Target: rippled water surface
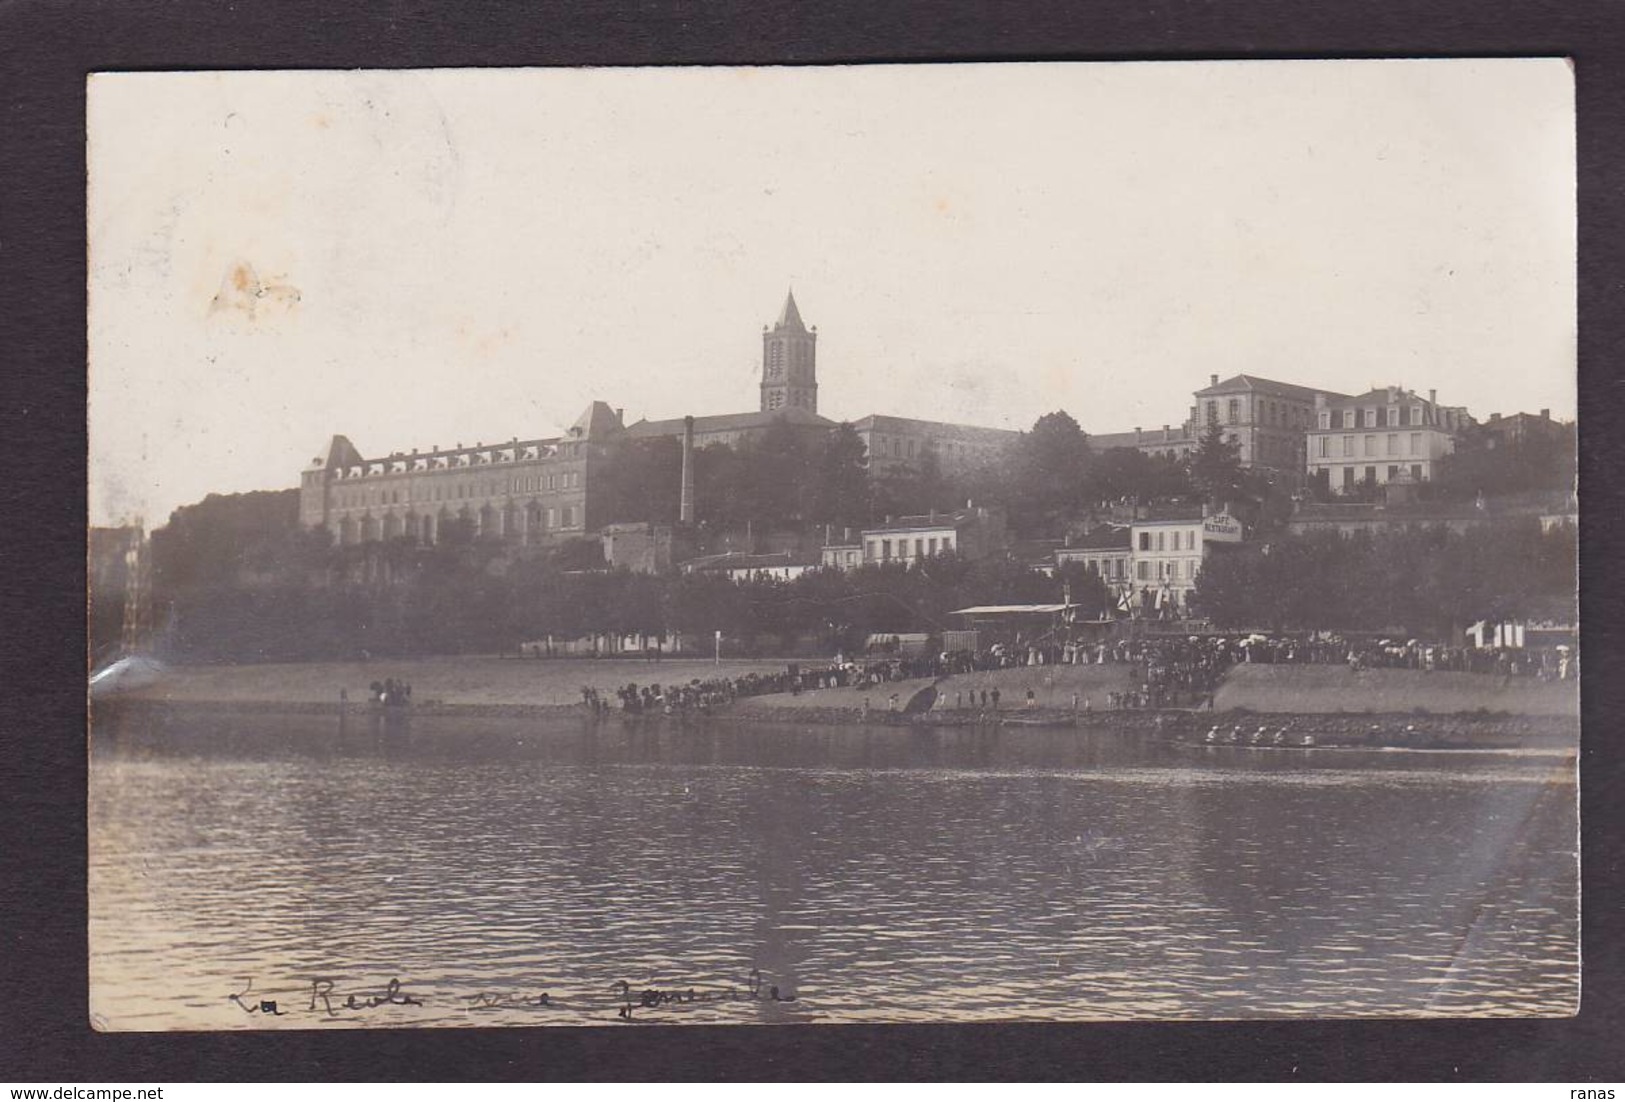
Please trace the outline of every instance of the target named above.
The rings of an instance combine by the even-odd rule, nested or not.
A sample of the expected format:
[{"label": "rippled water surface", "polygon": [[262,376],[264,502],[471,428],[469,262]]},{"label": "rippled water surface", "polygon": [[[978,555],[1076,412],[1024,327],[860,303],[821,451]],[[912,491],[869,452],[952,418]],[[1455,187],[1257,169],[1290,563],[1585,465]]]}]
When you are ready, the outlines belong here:
[{"label": "rippled water surface", "polygon": [[[419,720],[391,729],[311,717],[111,718],[93,737],[90,806],[91,1008],[102,1026],[121,1029],[615,1023],[628,1004],[617,983],[630,984],[633,1022],[756,1022],[1566,1014],[1577,1004],[1576,821],[1572,756],[1161,747],[1138,736],[1068,731],[633,727],[607,723]],[[696,995],[695,1001],[640,1005],[644,989]]]}]

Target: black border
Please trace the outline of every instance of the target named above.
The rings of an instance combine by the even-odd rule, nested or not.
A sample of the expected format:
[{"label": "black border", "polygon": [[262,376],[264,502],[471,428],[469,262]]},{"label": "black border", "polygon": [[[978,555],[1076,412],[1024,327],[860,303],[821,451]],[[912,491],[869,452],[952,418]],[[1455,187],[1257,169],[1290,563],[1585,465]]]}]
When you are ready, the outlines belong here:
[{"label": "black border", "polygon": [[[329,1080],[642,1080],[1549,1081],[1576,1084],[1625,1078],[1620,1040],[1620,760],[1612,717],[1620,712],[1619,589],[1607,569],[1621,529],[1619,478],[1610,468],[1610,419],[1625,411],[1617,367],[1625,339],[1622,215],[1625,7],[1610,0],[1434,0],[1430,2],[1198,0],[991,5],[723,3],[400,2],[345,6],[302,0],[17,0],[0,7],[0,425],[9,465],[0,483],[4,616],[0,620],[0,808],[0,1080],[24,1083]],[[1584,1004],[1576,1020],[1380,1022],[396,1031],[276,1034],[95,1034],[86,1017],[84,672],[85,376],[84,75],[96,70],[930,61],[1567,55],[1576,61],[1579,173],[1584,635]]]}]

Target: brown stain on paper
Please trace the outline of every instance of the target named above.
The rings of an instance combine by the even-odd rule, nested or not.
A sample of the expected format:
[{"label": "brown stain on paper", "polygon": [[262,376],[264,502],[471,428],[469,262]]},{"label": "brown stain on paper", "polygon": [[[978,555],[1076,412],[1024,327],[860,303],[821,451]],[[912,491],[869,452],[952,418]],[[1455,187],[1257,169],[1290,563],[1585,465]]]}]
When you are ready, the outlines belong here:
[{"label": "brown stain on paper", "polygon": [[239,312],[252,321],[267,311],[288,311],[302,299],[300,291],[281,277],[262,280],[249,262],[237,262],[230,267],[221,282],[220,288],[211,301],[209,313]]}]

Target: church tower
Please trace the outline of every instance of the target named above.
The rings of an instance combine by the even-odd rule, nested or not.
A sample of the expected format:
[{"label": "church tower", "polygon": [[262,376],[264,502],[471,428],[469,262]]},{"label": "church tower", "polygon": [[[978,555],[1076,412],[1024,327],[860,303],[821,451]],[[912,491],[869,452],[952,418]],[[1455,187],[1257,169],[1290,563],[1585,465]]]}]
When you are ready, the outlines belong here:
[{"label": "church tower", "polygon": [[798,407],[812,413],[817,412],[816,351],[816,327],[809,331],[803,322],[792,293],[788,294],[778,319],[771,328],[763,327],[763,359],[760,406],[761,412],[771,412]]}]

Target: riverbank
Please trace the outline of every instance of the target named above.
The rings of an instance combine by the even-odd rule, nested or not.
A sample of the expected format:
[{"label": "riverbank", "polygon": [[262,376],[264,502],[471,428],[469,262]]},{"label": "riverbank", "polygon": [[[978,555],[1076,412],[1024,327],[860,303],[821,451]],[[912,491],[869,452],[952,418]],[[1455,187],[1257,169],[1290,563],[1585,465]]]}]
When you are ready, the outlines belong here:
[{"label": "riverbank", "polygon": [[[1132,665],[1024,667],[881,684],[866,689],[838,688],[745,697],[707,717],[723,723],[1052,727],[1198,737],[1217,724],[1224,728],[1292,725],[1292,730],[1338,740],[1412,739],[1483,746],[1572,743],[1578,730],[1578,685],[1480,675],[1380,669],[1356,672],[1340,666],[1241,665],[1231,670],[1216,693],[1214,710],[1120,711],[1104,707],[1110,694],[1132,689]],[[538,719],[585,716],[581,690],[588,686],[612,702],[617,687],[783,672],[785,660],[736,661],[609,659],[510,659],[491,657],[450,657],[392,661],[169,668],[159,684],[121,696],[118,705],[181,713],[338,715],[344,689],[347,715],[365,716],[381,712],[369,702],[368,684],[390,676],[414,684],[413,716]]]},{"label": "riverbank", "polygon": [[208,704],[232,706],[245,710],[298,710],[335,711],[343,691],[352,706],[366,708],[370,684],[390,678],[412,684],[415,710],[495,709],[486,714],[521,714],[530,710],[549,711],[581,706],[583,688],[592,688],[613,705],[615,690],[631,683],[672,685],[755,674],[783,673],[784,660],[724,660],[720,664],[705,659],[527,659],[490,656],[451,656],[347,662],[167,667],[159,683],[124,695],[119,699],[186,706]]}]

